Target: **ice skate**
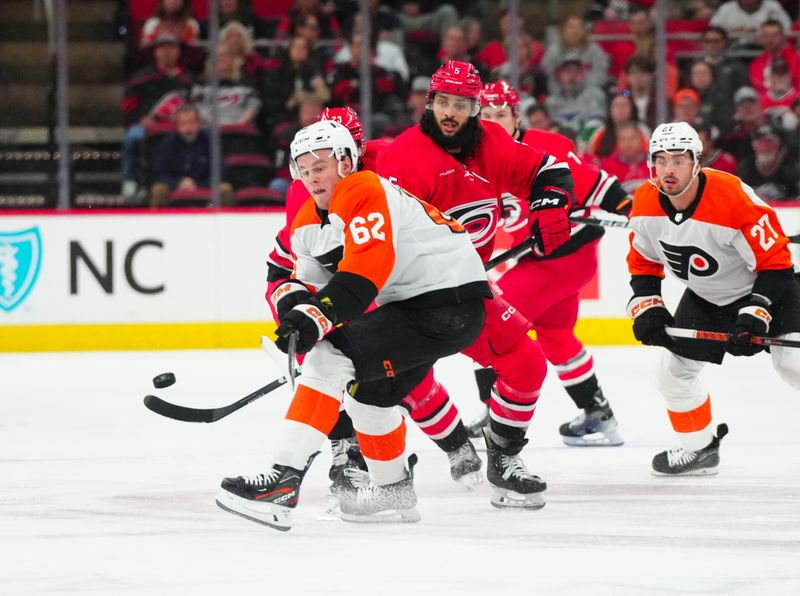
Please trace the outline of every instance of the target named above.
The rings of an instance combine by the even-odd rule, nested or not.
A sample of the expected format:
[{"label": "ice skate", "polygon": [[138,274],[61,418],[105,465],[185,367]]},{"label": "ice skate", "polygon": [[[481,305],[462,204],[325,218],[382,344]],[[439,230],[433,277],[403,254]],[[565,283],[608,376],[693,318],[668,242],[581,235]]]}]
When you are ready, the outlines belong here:
[{"label": "ice skate", "polygon": [[652,467],[652,474],[659,476],[687,476],[714,475],[718,473],[719,459],[719,444],[721,440],[728,432],[727,424],[722,423],[717,428],[717,434],[708,446],[696,451],[692,451],[680,447],[659,453],[653,458]]},{"label": "ice skate", "polygon": [[465,426],[467,433],[470,438],[483,438],[483,430],[489,425],[490,419],[489,406],[484,404],[480,414],[467,424]]},{"label": "ice skate", "polygon": [[356,436],[331,441],[332,461],[329,471],[329,477],[331,483],[327,497],[326,509],[316,516],[318,520],[325,521],[341,520],[341,512],[338,495],[339,484],[343,481],[343,470],[350,468],[366,471],[367,467],[360,450]]},{"label": "ice skate", "polygon": [[274,464],[270,472],[253,476],[243,476],[222,479],[221,489],[216,498],[216,502],[219,507],[234,514],[281,531],[288,531],[291,527],[290,512],[296,507],[299,497],[299,490],[304,476],[317,453],[310,457],[304,470],[298,470],[292,467]]},{"label": "ice skate", "polygon": [[543,493],[547,487],[545,482],[539,477],[528,472],[519,454],[523,447],[527,444],[527,440],[512,441],[503,447],[499,446],[491,431],[487,429],[484,434],[487,447],[487,478],[492,487],[491,503],[494,507],[503,508],[541,509],[545,504]]},{"label": "ice skate", "polygon": [[483,484],[483,478],[480,472],[482,461],[478,456],[474,447],[470,441],[466,440],[462,446],[454,450],[446,453],[450,462],[450,469],[453,480],[462,484],[470,491]]},{"label": "ice skate", "polygon": [[417,456],[413,454],[408,457],[408,467],[406,479],[387,485],[376,485],[370,478],[368,473],[356,468],[345,468],[342,472],[342,481],[337,492],[341,509],[341,518],[346,521],[361,523],[408,523],[420,521],[420,516],[416,508],[417,498],[413,484],[413,468],[417,461]]},{"label": "ice skate", "polygon": [[570,446],[619,446],[625,443],[617,431],[617,422],[607,400],[602,394],[602,390],[598,389],[593,397],[594,403],[589,407],[583,409],[575,419],[568,423],[562,424],[559,430],[563,442]]}]

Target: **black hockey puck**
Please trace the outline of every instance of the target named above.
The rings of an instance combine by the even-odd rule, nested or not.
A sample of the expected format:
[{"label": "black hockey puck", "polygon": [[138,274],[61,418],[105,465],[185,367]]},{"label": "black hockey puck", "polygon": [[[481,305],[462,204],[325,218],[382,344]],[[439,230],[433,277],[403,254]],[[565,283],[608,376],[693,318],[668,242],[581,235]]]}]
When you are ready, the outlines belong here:
[{"label": "black hockey puck", "polygon": [[154,378],[153,383],[154,387],[159,388],[164,388],[173,385],[176,381],[175,375],[171,372],[167,372],[159,375]]}]

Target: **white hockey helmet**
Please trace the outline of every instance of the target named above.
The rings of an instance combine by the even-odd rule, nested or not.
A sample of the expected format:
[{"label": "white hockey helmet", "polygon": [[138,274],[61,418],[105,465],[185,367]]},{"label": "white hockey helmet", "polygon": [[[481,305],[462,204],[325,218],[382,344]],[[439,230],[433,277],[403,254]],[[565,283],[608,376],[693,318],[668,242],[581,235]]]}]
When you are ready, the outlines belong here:
[{"label": "white hockey helmet", "polygon": [[295,180],[300,178],[297,162],[298,157],[307,153],[315,153],[321,150],[328,149],[331,155],[337,159],[339,176],[344,177],[341,170],[342,161],[345,157],[349,157],[353,164],[353,172],[357,167],[359,153],[356,143],[348,129],[341,123],[334,121],[318,121],[297,132],[290,146],[291,159],[290,166],[292,176]]},{"label": "white hockey helmet", "polygon": [[672,122],[659,125],[652,134],[649,142],[648,159],[648,166],[653,167],[655,154],[662,151],[691,151],[695,164],[699,164],[703,146],[698,134],[692,126],[685,122]]}]

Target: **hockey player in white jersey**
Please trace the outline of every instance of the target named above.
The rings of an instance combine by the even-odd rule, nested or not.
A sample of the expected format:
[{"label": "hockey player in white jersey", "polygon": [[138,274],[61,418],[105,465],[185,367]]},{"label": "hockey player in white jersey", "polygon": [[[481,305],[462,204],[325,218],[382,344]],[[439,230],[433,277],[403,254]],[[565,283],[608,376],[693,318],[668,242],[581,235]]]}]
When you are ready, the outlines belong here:
[{"label": "hockey player in white jersey", "polygon": [[[321,121],[298,132],[290,148],[293,175],[302,179],[313,200],[303,204],[292,225],[291,245],[296,257],[292,276],[274,291],[279,319],[277,346],[284,351],[296,339],[298,353],[308,353],[303,364],[303,373],[283,423],[282,434],[271,471],[251,477],[226,478],[217,499],[220,508],[281,530],[290,529],[289,513],[297,504],[302,478],[337,419],[342,401],[351,417],[369,472],[368,478],[359,469],[347,468],[342,471],[351,481],[338,483],[342,518],[351,521],[418,521],[412,471],[416,456],[406,454],[404,419],[396,405],[425,377],[437,359],[463,350],[477,338],[485,319],[483,299],[491,296],[485,272],[463,226],[370,171],[356,172],[357,148],[348,130],[337,122]],[[373,300],[378,307],[365,313]]]},{"label": "hockey player in white jersey", "polygon": [[[659,125],[650,139],[648,158],[652,179],[636,190],[631,215],[631,248],[627,258],[634,295],[627,306],[636,338],[644,344],[667,347],[657,372],[657,388],[666,400],[670,421],[680,440],[680,447],[657,454],[652,463],[654,473],[661,475],[694,475],[718,473],[719,441],[728,431],[723,423],[713,432],[710,395],[698,378],[705,362],[721,363],[726,352],[736,356],[752,356],[764,348],[750,339],[760,336],[800,339],[800,285],[795,278],[788,241],[773,209],[763,202],[750,187],[731,174],[700,167],[702,145],[695,130],[684,121]],[[771,347],[772,364],[780,376],[793,387],[800,390],[800,348]],[[672,316],[661,295],[661,284],[665,269],[687,287]],[[731,333],[727,343],[675,338],[667,332],[668,326]]]}]

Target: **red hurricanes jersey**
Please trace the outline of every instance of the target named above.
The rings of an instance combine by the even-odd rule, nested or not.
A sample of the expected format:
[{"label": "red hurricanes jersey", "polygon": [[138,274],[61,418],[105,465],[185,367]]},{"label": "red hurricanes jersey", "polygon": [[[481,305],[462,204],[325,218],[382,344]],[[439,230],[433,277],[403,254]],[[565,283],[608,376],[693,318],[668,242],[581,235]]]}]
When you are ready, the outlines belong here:
[{"label": "red hurricanes jersey", "polygon": [[[522,142],[533,147],[541,148],[558,159],[567,163],[574,181],[574,201],[573,210],[600,206],[608,190],[616,179],[591,162],[584,161],[579,157],[572,141],[564,135],[543,130],[529,129],[524,134]],[[529,236],[528,225],[529,202],[526,195],[516,196],[507,192],[502,195],[504,219],[502,223],[503,229],[512,236],[512,246],[522,242]],[[575,225],[570,232],[574,235],[583,229],[584,225]]]},{"label": "red hurricanes jersey", "polygon": [[779,270],[793,267],[788,242],[774,210],[758,197],[752,189],[735,176],[712,169],[703,169],[704,181],[699,199],[693,204],[694,212],[677,213],[650,183],[643,184],[635,193],[631,217],[631,247],[627,260],[631,275],[652,275],[664,278],[664,266],[684,284],[703,299],[720,306],[726,305],[750,293],[758,271]]},{"label": "red hurricanes jersey", "polygon": [[425,201],[458,220],[467,230],[474,245],[485,262],[491,256],[498,224],[501,218],[501,196],[505,190],[524,198],[530,194],[535,178],[547,170],[563,169],[563,165],[540,149],[517,142],[499,125],[493,122],[480,121],[483,136],[475,154],[462,163],[423,133],[418,125],[403,132],[378,156],[378,173]]}]

